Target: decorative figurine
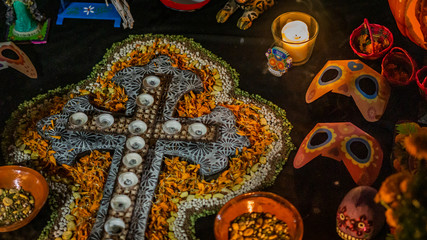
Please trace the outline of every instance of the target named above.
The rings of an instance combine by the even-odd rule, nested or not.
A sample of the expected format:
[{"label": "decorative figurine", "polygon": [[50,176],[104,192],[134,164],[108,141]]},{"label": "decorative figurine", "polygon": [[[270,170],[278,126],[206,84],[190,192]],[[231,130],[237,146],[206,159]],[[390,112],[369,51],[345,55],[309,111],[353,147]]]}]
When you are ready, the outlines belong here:
[{"label": "decorative figurine", "polygon": [[[0,70],[5,69],[9,67],[11,67],[26,75],[31,78],[37,78],[37,73],[35,68],[28,56],[12,42],[1,42],[0,45]],[[14,52],[15,53],[17,57],[16,59],[12,59],[7,57],[3,55],[3,51],[6,51],[4,50],[9,50]]]},{"label": "decorative figurine", "polygon": [[288,71],[288,70],[292,65],[292,59],[287,51],[282,48],[275,46],[275,47],[271,48],[266,52],[266,56],[268,61],[267,66],[268,64],[268,69],[274,76],[279,77],[280,77]]},{"label": "decorative figurine", "polygon": [[315,158],[320,155],[331,158],[344,163],[355,183],[359,185],[371,185],[376,179],[382,166],[383,152],[380,145],[377,140],[365,132],[349,122],[341,122],[337,123],[318,123],[303,140],[294,159],[294,168],[301,168]]},{"label": "decorative figurine", "polygon": [[133,28],[134,20],[132,15],[130,11],[130,7],[126,0],[111,0],[111,1],[122,19],[122,26],[126,29],[128,26],[131,30]]},{"label": "decorative figurine", "polygon": [[275,0],[229,0],[223,8],[217,13],[216,18],[218,23],[223,23],[228,20],[228,19],[238,8],[242,8],[244,11],[243,15],[239,19],[237,25],[240,29],[245,30],[252,26],[252,21],[258,18],[260,14],[261,14],[269,8],[275,4]]},{"label": "decorative figurine", "polygon": [[381,205],[377,204],[374,200],[377,190],[368,186],[360,186],[355,188],[354,188],[348,192],[342,201],[338,209],[336,217],[336,231],[341,238],[345,240],[355,240],[353,239],[364,240],[373,239],[383,226],[385,221],[384,209]]},{"label": "decorative figurine", "polygon": [[7,7],[6,18],[6,22],[10,27],[7,35],[7,39],[11,41],[18,42],[30,42],[36,44],[46,43],[47,33],[49,24],[49,20],[46,20],[44,16],[38,11],[35,1],[29,0],[4,0],[5,4]]}]

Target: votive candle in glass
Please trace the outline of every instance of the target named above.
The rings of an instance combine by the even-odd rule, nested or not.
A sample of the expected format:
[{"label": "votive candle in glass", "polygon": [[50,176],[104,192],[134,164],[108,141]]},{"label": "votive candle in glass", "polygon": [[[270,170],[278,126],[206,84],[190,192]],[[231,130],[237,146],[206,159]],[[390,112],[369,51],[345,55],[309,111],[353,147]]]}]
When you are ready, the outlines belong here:
[{"label": "votive candle in glass", "polygon": [[282,14],[273,21],[271,28],[275,44],[286,50],[293,59],[292,65],[296,66],[304,64],[308,61],[312,53],[319,30],[319,26],[316,20],[311,16],[305,13],[299,12],[289,12]]}]

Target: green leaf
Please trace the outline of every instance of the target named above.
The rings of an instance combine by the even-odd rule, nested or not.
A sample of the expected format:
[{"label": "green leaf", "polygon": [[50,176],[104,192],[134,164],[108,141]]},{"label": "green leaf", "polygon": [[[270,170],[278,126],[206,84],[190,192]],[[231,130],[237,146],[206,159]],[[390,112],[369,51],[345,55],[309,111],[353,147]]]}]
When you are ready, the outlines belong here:
[{"label": "green leaf", "polygon": [[418,131],[419,125],[413,122],[407,122],[409,123],[405,123],[397,124],[396,127],[396,131],[400,134],[408,135],[414,133],[416,133]]}]

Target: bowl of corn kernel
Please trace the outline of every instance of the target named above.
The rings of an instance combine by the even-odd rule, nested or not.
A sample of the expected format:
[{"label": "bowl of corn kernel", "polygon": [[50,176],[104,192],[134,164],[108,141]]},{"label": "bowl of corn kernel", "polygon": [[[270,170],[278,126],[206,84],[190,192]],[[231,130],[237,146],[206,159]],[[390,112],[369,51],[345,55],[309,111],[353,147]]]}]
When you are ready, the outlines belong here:
[{"label": "bowl of corn kernel", "polygon": [[252,192],[237,196],[226,203],[219,211],[215,219],[214,227],[215,239],[221,240],[266,239],[297,240],[301,240],[303,235],[303,224],[301,216],[295,207],[287,200],[275,194],[267,192]]},{"label": "bowl of corn kernel", "polygon": [[0,232],[7,232],[16,230],[26,225],[35,217],[46,202],[49,191],[48,184],[42,175],[36,171],[30,168],[19,166],[0,166]]}]

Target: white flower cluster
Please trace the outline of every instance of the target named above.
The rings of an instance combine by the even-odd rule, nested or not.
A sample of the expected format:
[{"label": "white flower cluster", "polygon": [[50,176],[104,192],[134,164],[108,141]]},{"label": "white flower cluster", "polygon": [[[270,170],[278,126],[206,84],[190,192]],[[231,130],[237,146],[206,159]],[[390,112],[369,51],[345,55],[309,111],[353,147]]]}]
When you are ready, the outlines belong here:
[{"label": "white flower cluster", "polygon": [[74,198],[72,194],[69,194],[68,198],[65,203],[58,211],[59,217],[58,216],[59,221],[54,225],[53,229],[53,233],[52,233],[55,238],[61,237],[66,230],[67,232],[67,227],[68,221],[66,216],[70,215],[71,212],[70,205],[74,200]]},{"label": "white flower cluster", "polygon": [[10,146],[9,149],[9,164],[17,164],[32,160],[31,159],[31,154],[29,154],[25,153],[14,146]]}]

